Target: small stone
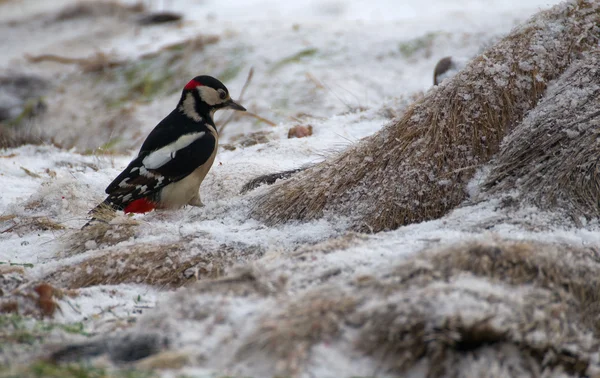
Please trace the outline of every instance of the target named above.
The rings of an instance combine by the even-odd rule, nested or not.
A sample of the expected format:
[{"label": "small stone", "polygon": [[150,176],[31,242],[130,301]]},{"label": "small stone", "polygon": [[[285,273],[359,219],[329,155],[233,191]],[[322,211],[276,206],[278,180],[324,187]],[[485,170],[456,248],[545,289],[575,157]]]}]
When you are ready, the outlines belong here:
[{"label": "small stone", "polygon": [[301,138],[305,137],[310,136],[313,134],[313,127],[310,125],[306,126],[300,125],[299,125],[292,127],[288,132],[288,139],[293,138]]}]

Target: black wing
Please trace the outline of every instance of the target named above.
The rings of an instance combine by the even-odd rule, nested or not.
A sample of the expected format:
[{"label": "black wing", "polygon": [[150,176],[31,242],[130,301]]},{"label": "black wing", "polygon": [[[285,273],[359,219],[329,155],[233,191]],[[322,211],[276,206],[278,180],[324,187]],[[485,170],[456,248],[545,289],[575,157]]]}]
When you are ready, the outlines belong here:
[{"label": "black wing", "polygon": [[154,151],[166,145],[176,141],[182,134],[192,133],[198,131],[203,130],[207,131],[209,125],[214,128],[214,125],[210,119],[202,120],[207,123],[201,123],[193,122],[186,116],[177,109],[175,109],[154,128],[147,137],[141,146],[139,154]]},{"label": "black wing", "polygon": [[111,203],[114,207],[121,208],[138,199],[151,196],[159,191],[168,184],[178,181],[190,174],[197,168],[207,162],[212,154],[216,144],[216,140],[213,134],[207,131],[198,131],[182,135],[167,145],[152,151],[142,150],[138,156],[132,161],[122,173],[118,175],[106,189],[108,196],[107,201]]}]

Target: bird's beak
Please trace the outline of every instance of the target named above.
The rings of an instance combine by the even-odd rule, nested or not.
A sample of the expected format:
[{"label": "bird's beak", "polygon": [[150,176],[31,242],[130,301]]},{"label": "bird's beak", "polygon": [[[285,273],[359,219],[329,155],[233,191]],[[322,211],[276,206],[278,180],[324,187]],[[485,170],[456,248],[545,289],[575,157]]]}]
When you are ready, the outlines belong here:
[{"label": "bird's beak", "polygon": [[242,106],[230,99],[222,105],[226,108],[228,108],[240,111],[246,111],[246,109]]}]

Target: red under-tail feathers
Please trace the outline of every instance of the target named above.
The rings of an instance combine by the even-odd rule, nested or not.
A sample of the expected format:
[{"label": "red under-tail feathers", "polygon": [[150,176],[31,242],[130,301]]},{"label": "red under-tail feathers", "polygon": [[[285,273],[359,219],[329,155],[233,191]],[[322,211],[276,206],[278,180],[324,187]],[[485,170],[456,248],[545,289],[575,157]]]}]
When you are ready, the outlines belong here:
[{"label": "red under-tail feathers", "polygon": [[155,209],[156,205],[155,203],[145,198],[141,198],[134,201],[129,204],[123,209],[124,213],[145,213],[149,212],[154,209]]}]

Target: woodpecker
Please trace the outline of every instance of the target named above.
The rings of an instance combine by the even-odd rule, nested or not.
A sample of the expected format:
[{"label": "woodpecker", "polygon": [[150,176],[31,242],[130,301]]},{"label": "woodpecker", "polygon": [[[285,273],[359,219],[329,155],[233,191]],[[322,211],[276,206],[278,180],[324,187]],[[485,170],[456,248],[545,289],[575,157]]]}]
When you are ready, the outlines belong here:
[{"label": "woodpecker", "polygon": [[143,143],[137,156],[129,164],[112,182],[106,189],[107,198],[89,213],[96,219],[100,219],[100,209],[121,210],[127,213],[145,213],[157,208],[177,209],[187,205],[202,206],[199,191],[199,187],[213,163],[216,155],[218,143],[218,135],[213,118],[214,114],[217,110],[227,108],[242,111],[247,110],[232,100],[226,87],[218,80],[210,76],[197,76],[186,84],[176,108],[153,129]]}]

